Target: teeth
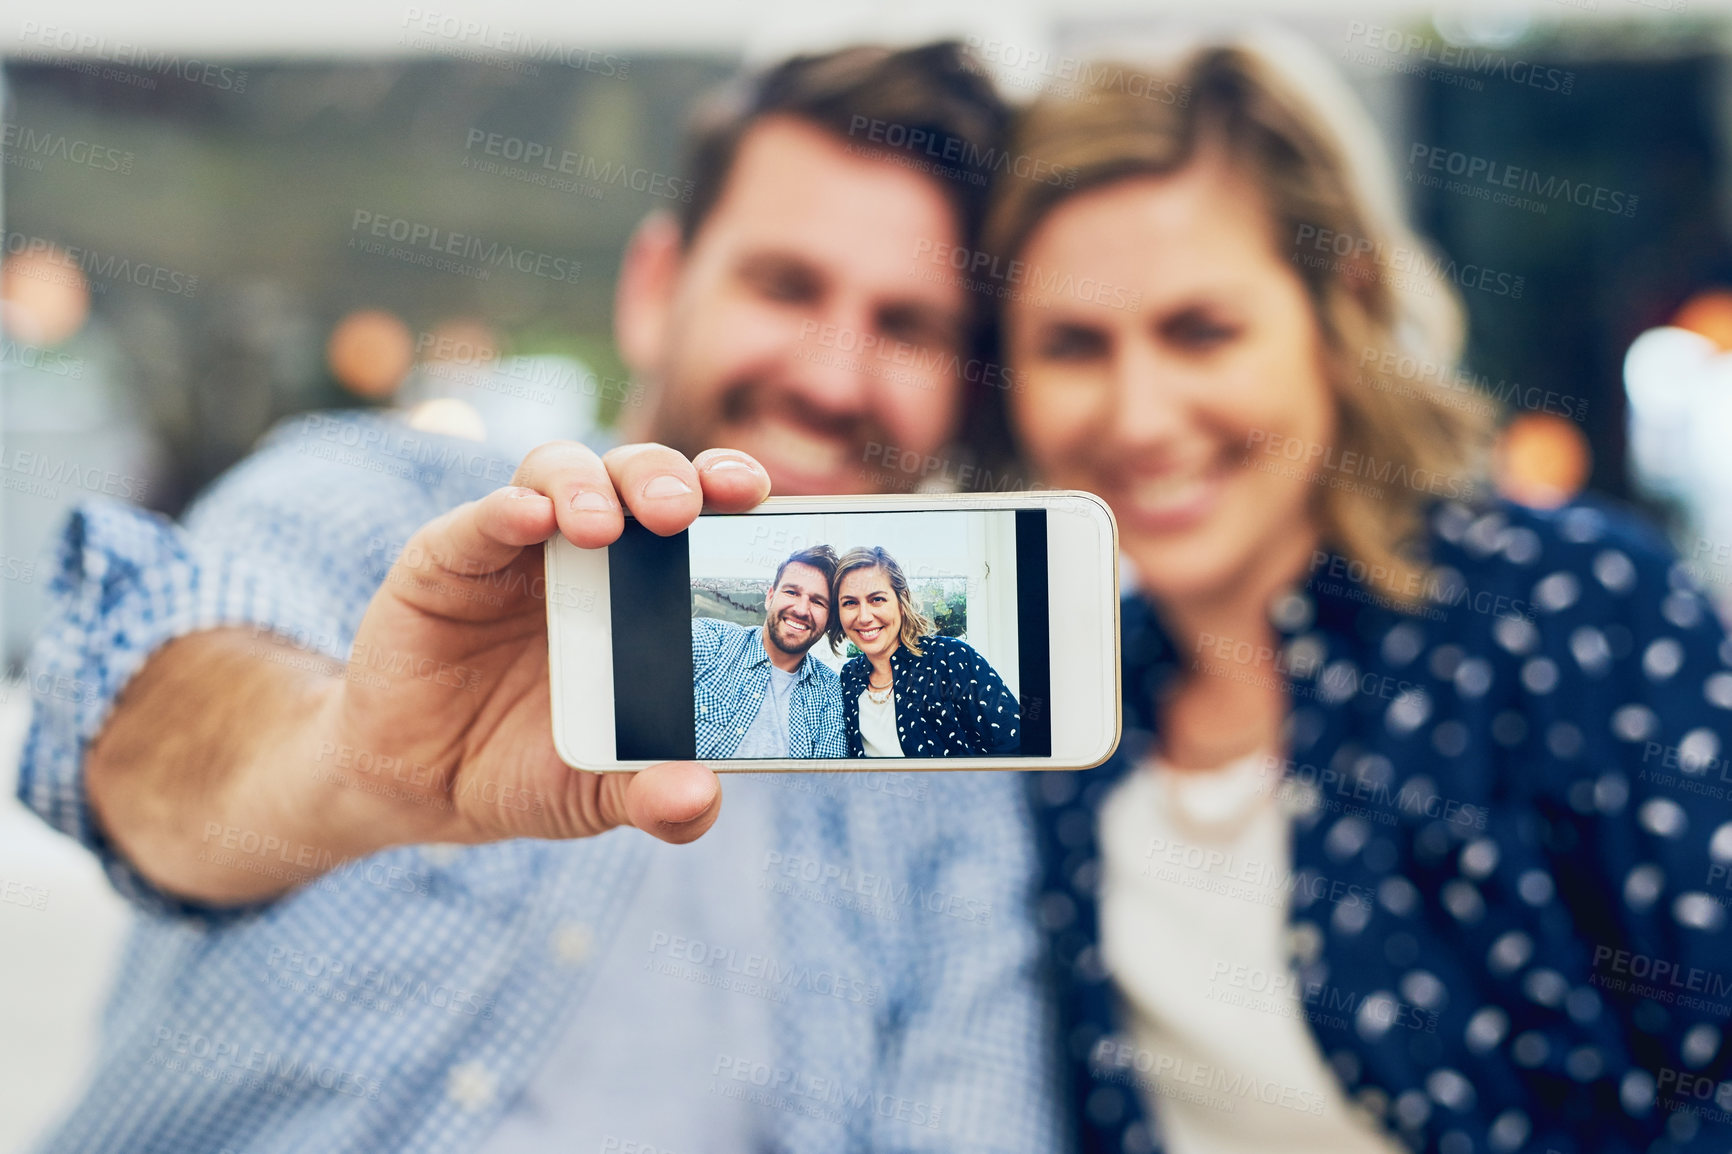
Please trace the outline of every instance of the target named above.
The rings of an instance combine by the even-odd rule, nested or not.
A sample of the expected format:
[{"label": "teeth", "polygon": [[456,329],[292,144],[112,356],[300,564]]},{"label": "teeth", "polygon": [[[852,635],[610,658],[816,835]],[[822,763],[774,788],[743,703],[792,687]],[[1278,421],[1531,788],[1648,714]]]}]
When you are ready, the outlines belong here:
[{"label": "teeth", "polygon": [[1150,479],[1137,482],[1130,487],[1129,494],[1134,504],[1151,511],[1185,506],[1203,496],[1212,481],[1208,474],[1196,473],[1181,477]]},{"label": "teeth", "polygon": [[781,458],[802,471],[812,473],[832,473],[845,468],[850,447],[843,439],[815,434],[801,427],[777,418],[768,418],[762,422],[762,433],[771,446],[771,455]]}]

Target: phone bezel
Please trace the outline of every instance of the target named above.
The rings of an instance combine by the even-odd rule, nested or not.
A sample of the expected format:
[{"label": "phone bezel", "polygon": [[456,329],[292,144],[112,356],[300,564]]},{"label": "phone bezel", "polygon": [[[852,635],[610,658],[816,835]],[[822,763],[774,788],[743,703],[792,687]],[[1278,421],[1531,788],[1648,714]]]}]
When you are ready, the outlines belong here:
[{"label": "phone bezel", "polygon": [[[1065,627],[1052,629],[1049,665],[1054,749],[1052,756],[995,759],[967,758],[860,758],[718,760],[706,763],[717,772],[800,772],[1087,769],[1105,762],[1116,750],[1122,731],[1119,643],[1118,528],[1109,508],[1097,495],[1081,491],[1049,490],[1018,493],[869,495],[849,497],[772,497],[742,516],[808,513],[1047,509],[1049,622]],[[634,772],[656,763],[614,759],[614,704],[611,593],[606,549],[580,550],[558,535],[548,540],[545,553],[552,729],[556,752],[571,768],[594,772]],[[1101,699],[1099,708],[1087,708],[1092,683]]]}]

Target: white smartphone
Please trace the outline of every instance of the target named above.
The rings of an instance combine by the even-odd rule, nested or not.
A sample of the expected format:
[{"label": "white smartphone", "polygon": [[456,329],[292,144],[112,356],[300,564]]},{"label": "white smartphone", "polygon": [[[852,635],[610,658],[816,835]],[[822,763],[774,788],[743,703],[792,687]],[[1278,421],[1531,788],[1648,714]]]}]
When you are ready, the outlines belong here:
[{"label": "white smartphone", "polygon": [[702,760],[718,771],[803,771],[895,768],[899,770],[1089,768],[1111,756],[1121,735],[1117,527],[1104,501],[1081,491],[769,499],[746,515],[703,515],[685,532],[661,538],[628,517],[622,538],[606,549],[581,550],[558,535],[547,543],[546,562],[553,737],[562,760],[583,771],[629,771],[670,760]]}]

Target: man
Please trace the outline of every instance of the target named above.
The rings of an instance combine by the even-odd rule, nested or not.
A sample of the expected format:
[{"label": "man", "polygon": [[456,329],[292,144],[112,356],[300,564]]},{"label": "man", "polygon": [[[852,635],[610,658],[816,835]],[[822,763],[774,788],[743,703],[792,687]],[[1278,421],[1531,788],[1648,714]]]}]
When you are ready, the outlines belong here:
[{"label": "man", "polygon": [[[863,49],[787,62],[697,127],[691,204],[679,221],[654,216],[636,234],[622,266],[615,327],[625,361],[656,398],[626,431],[670,441],[595,452],[566,441],[540,446],[517,464],[377,415],[311,416],[290,423],[203,496],[180,527],[111,503],[77,510],[62,545],[58,606],[33,654],[37,684],[88,683],[96,693],[40,697],[20,765],[20,797],[99,855],[116,887],[142,908],[84,1097],[44,1145],[45,1152],[475,1151],[510,1154],[561,1149],[1050,1149],[1057,1143],[1032,927],[1016,915],[1029,896],[1034,867],[1017,782],[989,774],[940,774],[916,790],[801,791],[776,775],[731,783],[729,818],[695,845],[676,850],[612,827],[630,824],[668,843],[691,842],[716,822],[721,789],[708,768],[676,763],[625,776],[577,773],[559,763],[550,741],[540,543],[557,531],[582,548],[615,540],[627,510],[658,534],[684,529],[703,507],[737,513],[780,489],[848,491],[878,439],[923,453],[941,451],[960,405],[955,359],[969,321],[959,286],[908,275],[920,244],[969,245],[985,180],[936,177],[919,153],[873,142],[894,136],[990,157],[1004,111],[950,45],[893,53]],[[843,332],[884,347],[949,350],[894,382],[808,338]]]},{"label": "man", "polygon": [[766,622],[758,629],[710,618],[694,618],[692,625],[697,751],[699,758],[842,758],[848,756],[838,675],[809,654],[814,644],[826,634],[830,610],[830,585],[838,560],[831,546],[821,545],[796,552],[781,563],[766,594]]}]

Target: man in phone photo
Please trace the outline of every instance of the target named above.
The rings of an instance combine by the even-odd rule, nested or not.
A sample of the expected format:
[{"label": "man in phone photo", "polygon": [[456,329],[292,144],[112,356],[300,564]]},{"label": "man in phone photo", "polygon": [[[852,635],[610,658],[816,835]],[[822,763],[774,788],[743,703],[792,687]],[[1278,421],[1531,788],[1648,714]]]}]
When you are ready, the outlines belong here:
[{"label": "man in phone photo", "polygon": [[[21,800],[91,850],[139,914],[82,1096],[40,1147],[44,1153],[316,1149],[522,1153],[557,1149],[1050,1151],[1062,1145],[1037,935],[1027,909],[1037,870],[1018,774],[940,773],[918,800],[848,784],[820,791],[781,774],[730,778],[726,818],[716,775],[698,763],[663,764],[635,774],[583,774],[561,763],[552,746],[541,547],[556,532],[581,549],[611,544],[629,513],[658,535],[683,531],[701,511],[744,513],[769,493],[859,493],[888,444],[924,460],[948,454],[966,406],[961,372],[980,322],[959,282],[917,276],[917,253],[973,245],[1007,110],[954,43],[902,50],[853,49],[783,62],[706,105],[690,130],[691,201],[640,225],[620,267],[616,342],[646,400],[620,421],[627,444],[606,451],[555,440],[516,461],[376,411],[305,415],[284,423],[175,522],[109,501],[79,506],[62,537],[54,609],[30,659],[33,684],[70,676],[96,694],[38,698],[19,765]],[[837,695],[835,674],[815,671],[823,564],[791,558],[766,603],[764,680],[797,670],[787,723],[751,740],[842,752],[841,731],[813,733],[814,700]],[[855,891],[870,876],[899,893],[942,891],[985,918],[863,902]],[[821,343],[836,332],[911,351],[894,379]],[[736,660],[724,691],[736,730],[750,690]],[[961,162],[934,168],[923,143],[931,142]],[[368,677],[345,678],[344,662],[365,653]],[[461,665],[462,685],[417,672]]]},{"label": "man in phone photo", "polygon": [[794,553],[780,564],[767,593],[765,623],[756,628],[704,616],[692,619],[694,703],[698,756],[702,759],[842,758],[848,756],[838,675],[809,652],[827,635],[830,611],[830,589],[838,558],[830,545],[819,545]]}]

